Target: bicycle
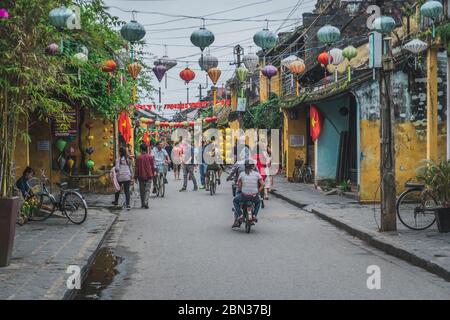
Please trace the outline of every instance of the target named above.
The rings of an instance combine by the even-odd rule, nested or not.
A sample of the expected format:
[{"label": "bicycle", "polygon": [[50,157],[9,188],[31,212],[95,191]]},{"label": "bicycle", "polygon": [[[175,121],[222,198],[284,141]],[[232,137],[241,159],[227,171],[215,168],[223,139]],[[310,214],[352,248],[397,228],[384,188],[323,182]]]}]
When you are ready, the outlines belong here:
[{"label": "bicycle", "polygon": [[293,178],[294,182],[298,183],[302,182],[308,184],[313,182],[313,170],[311,166],[309,165],[305,165],[305,163],[303,159],[296,159],[295,162],[295,167],[293,171]]},{"label": "bicycle", "polygon": [[87,217],[88,207],[84,198],[78,191],[78,189],[70,189],[67,182],[57,183],[57,185],[60,189],[58,201],[53,194],[49,192],[47,185],[48,179],[47,179],[43,170],[41,170],[41,178],[39,182],[41,191],[37,193],[34,193],[35,188],[31,188],[31,194],[28,199],[32,198],[36,199],[37,204],[30,213],[29,219],[32,221],[42,221],[46,220],[56,212],[54,211],[61,211],[68,219],[71,222],[78,225],[84,223]]},{"label": "bicycle", "polygon": [[396,207],[397,215],[401,223],[408,228],[414,230],[424,230],[432,226],[435,222],[435,209],[438,207],[438,203],[424,185],[415,183],[408,182],[404,185],[407,189],[397,198]]}]

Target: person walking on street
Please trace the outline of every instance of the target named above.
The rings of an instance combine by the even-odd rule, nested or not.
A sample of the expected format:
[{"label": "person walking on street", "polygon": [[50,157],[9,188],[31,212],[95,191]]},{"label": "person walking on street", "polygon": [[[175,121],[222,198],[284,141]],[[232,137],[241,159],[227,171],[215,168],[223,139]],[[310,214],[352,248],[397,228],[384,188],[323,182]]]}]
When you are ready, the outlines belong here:
[{"label": "person walking on street", "polygon": [[180,192],[183,192],[187,190],[188,176],[190,175],[192,179],[194,186],[193,192],[194,191],[198,191],[198,188],[196,178],[194,173],[195,165],[195,150],[193,146],[192,145],[190,149],[186,144],[186,147],[182,149],[187,151],[183,153],[182,157],[183,179],[183,186]]},{"label": "person walking on street", "polygon": [[166,142],[165,148],[164,148],[169,156],[170,161],[168,169],[169,173],[172,167],[173,170],[172,150],[173,150],[172,142],[171,141],[167,141],[169,142]]},{"label": "person walking on street", "polygon": [[179,147],[179,142],[176,142],[175,145],[172,150],[172,159],[174,174],[174,180],[180,180],[181,164],[181,160],[182,150],[180,146]]},{"label": "person walking on street", "polygon": [[[126,209],[129,210],[131,209],[130,202],[130,188],[132,180],[132,175],[131,164],[125,147],[121,147],[119,150],[119,157],[116,161],[115,169],[117,174],[117,179],[121,187],[123,186],[124,191],[126,200]],[[116,207],[118,204],[120,194],[120,190],[115,193],[115,200],[113,203]]]},{"label": "person walking on street", "polygon": [[141,202],[141,207],[147,209],[149,208],[148,202],[150,195],[151,187],[151,183],[155,174],[155,164],[154,157],[148,153],[148,146],[145,144],[141,144],[140,149],[141,155],[137,158],[136,163],[136,169],[134,178],[139,181],[139,187]]}]

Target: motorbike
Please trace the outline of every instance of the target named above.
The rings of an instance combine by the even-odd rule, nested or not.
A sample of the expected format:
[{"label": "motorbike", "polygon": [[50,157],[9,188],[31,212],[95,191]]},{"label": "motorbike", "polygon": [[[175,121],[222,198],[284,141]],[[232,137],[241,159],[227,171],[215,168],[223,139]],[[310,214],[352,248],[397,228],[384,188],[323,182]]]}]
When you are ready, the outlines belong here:
[{"label": "motorbike", "polygon": [[245,223],[245,229],[246,233],[250,233],[252,226],[254,226],[257,221],[257,219],[253,217],[255,206],[253,202],[249,201],[250,202],[244,202],[241,206],[243,214],[243,221],[241,222]]}]

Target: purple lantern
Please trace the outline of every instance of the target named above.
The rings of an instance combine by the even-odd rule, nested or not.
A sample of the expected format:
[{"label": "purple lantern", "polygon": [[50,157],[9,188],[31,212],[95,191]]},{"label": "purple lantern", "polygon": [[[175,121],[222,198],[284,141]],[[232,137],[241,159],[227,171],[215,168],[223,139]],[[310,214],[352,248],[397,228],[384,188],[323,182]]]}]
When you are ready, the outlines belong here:
[{"label": "purple lantern", "polygon": [[57,44],[53,43],[49,45],[48,45],[45,50],[45,52],[49,55],[55,55],[59,50],[59,46]]},{"label": "purple lantern", "polygon": [[152,69],[159,82],[162,80],[167,70],[167,68],[163,65],[157,65]]},{"label": "purple lantern", "polygon": [[278,69],[272,65],[267,65],[263,68],[262,73],[262,74],[268,78],[270,81],[271,79],[271,78],[277,75],[278,71]]},{"label": "purple lantern", "polygon": [[0,8],[0,19],[7,19],[9,18],[9,14],[7,10],[8,9],[2,8]]},{"label": "purple lantern", "polygon": [[263,75],[268,78],[268,98],[270,98],[271,86],[271,78],[277,75],[278,74],[278,70],[275,66],[271,65],[267,65],[263,68],[262,73]]},{"label": "purple lantern", "polygon": [[163,78],[167,70],[167,69],[164,65],[160,64],[161,65],[156,65],[152,70],[157,78],[160,84],[159,89],[159,104],[161,104],[161,81]]}]

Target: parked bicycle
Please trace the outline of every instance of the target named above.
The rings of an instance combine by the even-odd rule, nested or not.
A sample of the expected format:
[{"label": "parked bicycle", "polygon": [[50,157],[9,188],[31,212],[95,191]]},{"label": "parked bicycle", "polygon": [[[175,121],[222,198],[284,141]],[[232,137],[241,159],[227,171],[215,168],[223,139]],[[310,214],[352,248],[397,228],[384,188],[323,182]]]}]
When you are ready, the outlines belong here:
[{"label": "parked bicycle", "polygon": [[409,182],[405,184],[406,190],[398,197],[396,205],[396,209],[398,217],[402,224],[408,228],[414,230],[424,230],[432,226],[435,222],[435,210],[439,204],[425,187],[425,186],[421,184]]},{"label": "parked bicycle", "polygon": [[311,166],[310,165],[306,165],[304,160],[302,159],[296,159],[295,162],[295,167],[293,173],[293,178],[294,182],[299,183],[308,183],[308,184],[313,182],[313,170]]},{"label": "parked bicycle", "polygon": [[[57,197],[50,192],[47,186],[48,181],[43,170],[41,170],[41,177],[38,182],[38,186],[31,187],[31,193],[30,198],[34,198],[36,204],[31,211],[29,219],[33,221],[43,221],[47,219],[57,211],[62,212],[68,219],[71,222],[78,225],[84,223],[87,217],[88,207],[83,196],[78,191],[78,189],[70,189],[67,182],[56,183],[60,190],[59,196]],[[33,184],[31,180],[29,184]],[[39,190],[38,193],[34,191]]]}]

